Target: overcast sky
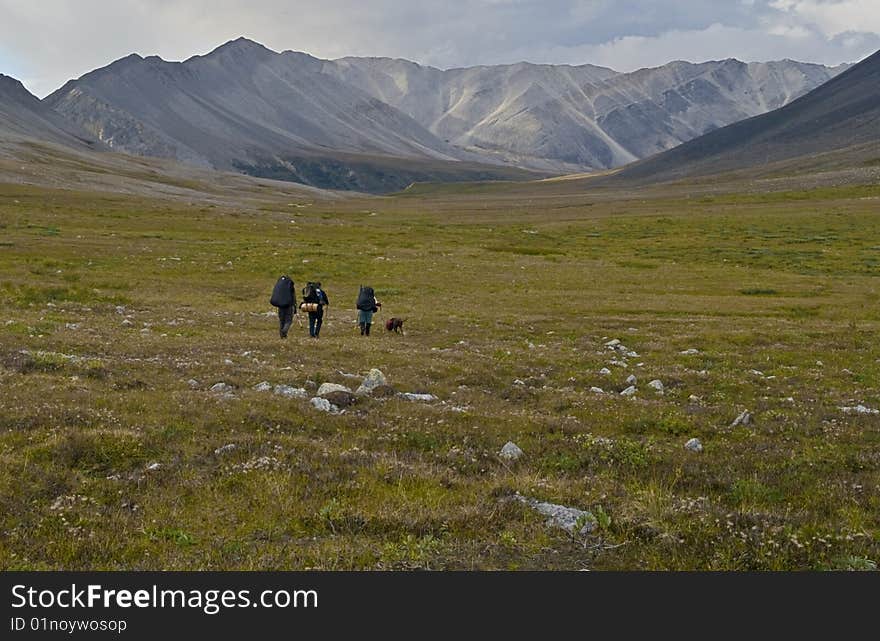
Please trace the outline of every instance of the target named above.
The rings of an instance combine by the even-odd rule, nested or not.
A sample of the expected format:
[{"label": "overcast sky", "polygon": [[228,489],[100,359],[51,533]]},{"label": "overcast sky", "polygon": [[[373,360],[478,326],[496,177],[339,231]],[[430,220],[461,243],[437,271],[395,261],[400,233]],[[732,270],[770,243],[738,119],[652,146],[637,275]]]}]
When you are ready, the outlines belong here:
[{"label": "overcast sky", "polygon": [[226,41],[243,35],[278,51],[293,49],[329,59],[348,55],[401,57],[442,68],[526,61],[546,63],[597,64],[625,72],[678,59],[697,61],[734,57],[744,61],[790,59],[831,64],[857,61],[880,48],[880,0],[406,0],[0,0],[0,72],[20,78],[31,91],[42,97],[71,79],[133,52],[176,61],[207,52]]}]

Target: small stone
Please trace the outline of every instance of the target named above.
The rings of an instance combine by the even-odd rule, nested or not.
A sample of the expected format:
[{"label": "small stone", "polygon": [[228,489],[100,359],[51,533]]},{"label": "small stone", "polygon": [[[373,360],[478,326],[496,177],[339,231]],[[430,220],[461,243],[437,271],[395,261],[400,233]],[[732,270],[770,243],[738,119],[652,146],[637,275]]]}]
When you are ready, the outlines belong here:
[{"label": "small stone", "polygon": [[234,363],[233,361],[229,359],[225,359],[224,362],[225,365],[230,366],[234,365]]},{"label": "small stone", "polygon": [[603,389],[595,386],[590,388],[590,392],[597,394],[603,394],[605,393]]},{"label": "small stone", "polygon": [[658,379],[654,379],[648,383],[648,386],[655,390],[658,394],[663,394],[665,389],[663,383]]},{"label": "small stone", "polygon": [[197,380],[193,379],[188,379],[187,383],[190,388],[198,388],[200,384]]},{"label": "small stone", "polygon": [[263,392],[268,391],[272,389],[272,385],[268,382],[264,381],[254,386],[254,390],[258,392]]},{"label": "small stone", "polygon": [[692,403],[696,404],[700,403],[702,399],[698,396],[694,395],[690,395],[688,399],[689,402]]},{"label": "small stone", "polygon": [[694,348],[690,348],[680,352],[680,354],[685,355],[695,355],[700,353],[698,349]]},{"label": "small stone", "polygon": [[751,414],[748,410],[744,410],[730,425],[729,428],[734,428],[741,425],[746,426],[751,422]]},{"label": "small stone", "polygon": [[333,383],[323,383],[318,389],[316,396],[324,396],[332,392],[341,391],[351,393],[351,389],[345,386]]},{"label": "small stone", "polygon": [[321,411],[332,413],[339,413],[339,408],[334,405],[324,398],[317,397],[313,397],[310,401],[313,407]]},{"label": "small stone", "polygon": [[235,450],[237,446],[233,443],[231,443],[220,447],[214,450],[215,455],[221,455],[228,452]]},{"label": "small stone", "polygon": [[124,326],[132,326],[133,324],[133,322],[131,320],[127,319],[123,319],[122,323],[120,323]]},{"label": "small stone", "polygon": [[372,389],[371,396],[375,398],[384,398],[396,396],[397,392],[393,386],[387,385],[382,385]]},{"label": "small stone", "polygon": [[692,438],[686,442],[684,446],[687,450],[694,452],[699,453],[703,451],[703,446],[698,438]]},{"label": "small stone", "polygon": [[338,407],[348,407],[357,402],[357,396],[350,392],[340,391],[334,391],[322,396],[332,404]]},{"label": "small stone", "polygon": [[630,397],[635,395],[637,390],[636,387],[631,385],[620,393],[620,395],[626,397]]},{"label": "small stone", "polygon": [[500,450],[499,455],[502,459],[510,461],[518,460],[525,453],[516,444],[509,440]]},{"label": "small stone", "polygon": [[606,376],[612,374],[611,370],[605,367],[604,367],[598,371],[599,375],[601,375]]},{"label": "small stone", "polygon": [[586,535],[594,531],[597,525],[597,520],[592,513],[575,508],[540,501],[517,494],[513,497],[548,518],[545,524],[546,526],[560,528],[572,534]]},{"label": "small stone", "polygon": [[379,369],[372,368],[357,389],[355,393],[359,395],[370,394],[376,388],[380,386],[387,385],[387,378]]},{"label": "small stone", "polygon": [[306,390],[301,388],[296,388],[285,385],[278,385],[273,390],[274,394],[290,398],[307,398],[308,394]]},{"label": "small stone", "polygon": [[147,466],[146,470],[149,471],[157,471],[161,469],[162,465],[159,463],[152,463]]},{"label": "small stone", "polygon": [[850,407],[840,407],[839,409],[846,414],[876,415],[880,414],[880,410],[876,409],[869,408],[859,403],[858,405]]},{"label": "small stone", "polygon": [[210,391],[214,393],[218,393],[231,392],[234,388],[224,382],[218,382],[211,387]]},{"label": "small stone", "polygon": [[421,402],[430,402],[438,400],[438,397],[432,394],[418,393],[401,393],[398,395],[407,400]]},{"label": "small stone", "polygon": [[628,376],[625,382],[629,385],[635,385],[637,382],[637,378],[635,375],[631,374],[632,375]]},{"label": "small stone", "polygon": [[614,348],[621,344],[621,341],[618,339],[613,339],[605,343],[605,346],[610,348]]}]

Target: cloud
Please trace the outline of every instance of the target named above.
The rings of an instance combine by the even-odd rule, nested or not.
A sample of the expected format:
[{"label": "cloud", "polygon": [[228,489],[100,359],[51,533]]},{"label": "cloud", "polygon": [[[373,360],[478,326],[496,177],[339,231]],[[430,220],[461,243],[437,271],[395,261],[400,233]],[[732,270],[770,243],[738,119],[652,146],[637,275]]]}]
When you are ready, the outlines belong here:
[{"label": "cloud", "polygon": [[880,33],[880,3],[876,0],[776,0],[770,3],[771,7],[793,19],[809,25],[830,38],[852,32],[867,32]]},{"label": "cloud", "polygon": [[0,0],[0,72],[13,73],[38,95],[46,95],[66,81],[133,52],[178,61],[207,51],[242,34],[278,51],[292,49],[329,59],[349,55],[401,57],[443,68],[520,61],[600,64],[621,70],[662,64],[672,59],[704,60],[731,57],[749,60],[789,58],[833,64],[860,59],[880,47],[880,2],[873,0],[694,0],[685,3],[674,0],[312,0],[51,0]]}]

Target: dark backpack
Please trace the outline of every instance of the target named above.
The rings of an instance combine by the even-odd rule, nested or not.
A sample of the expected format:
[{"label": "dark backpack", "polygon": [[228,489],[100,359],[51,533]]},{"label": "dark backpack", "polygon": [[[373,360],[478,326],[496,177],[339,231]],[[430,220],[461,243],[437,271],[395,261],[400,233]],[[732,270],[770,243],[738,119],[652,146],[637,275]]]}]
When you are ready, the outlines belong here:
[{"label": "dark backpack", "polygon": [[318,298],[317,289],[313,282],[308,282],[302,290],[302,297],[305,302],[320,302]]},{"label": "dark backpack", "polygon": [[365,311],[375,311],[375,299],[374,288],[366,286],[361,286],[358,297],[356,306],[358,310]]},{"label": "dark backpack", "polygon": [[272,295],[270,299],[270,305],[277,307],[287,307],[294,304],[294,286],[293,281],[286,275],[282,275],[277,281],[273,289]]}]

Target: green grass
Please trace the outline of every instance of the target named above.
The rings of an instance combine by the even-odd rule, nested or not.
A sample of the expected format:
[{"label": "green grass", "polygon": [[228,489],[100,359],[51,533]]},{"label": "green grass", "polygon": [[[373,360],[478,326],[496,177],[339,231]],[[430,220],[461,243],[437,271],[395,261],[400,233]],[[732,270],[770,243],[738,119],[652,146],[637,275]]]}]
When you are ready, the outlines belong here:
[{"label": "green grass", "polygon": [[[0,568],[7,569],[717,569],[874,569],[880,554],[880,417],[842,414],[841,405],[880,407],[880,274],[875,186],[765,194],[725,192],[699,198],[577,193],[570,184],[512,185],[417,186],[399,197],[323,202],[296,209],[270,200],[240,208],[0,185]],[[435,393],[438,404],[366,398],[341,415],[322,414],[303,402],[253,390],[260,381],[313,389],[323,381],[358,384],[340,373],[362,374],[378,366],[397,390]],[[321,279],[333,302],[320,341],[309,340],[299,325],[281,342],[268,296],[279,274],[290,273],[297,285]],[[544,518],[510,497],[515,493],[594,511],[602,526],[586,541],[546,527]],[[377,324],[392,316],[406,317],[406,335],[358,336],[353,307],[360,283],[373,285],[384,305]],[[624,370],[604,344],[613,337],[638,353]],[[510,439],[526,452],[517,463],[502,461],[496,453]],[[638,377],[636,398],[618,397],[630,373]],[[235,388],[231,399],[208,391],[221,380]],[[754,416],[746,426],[728,427],[745,408]],[[704,442],[701,455],[682,448],[691,436]],[[646,386],[655,377],[666,385],[662,396]]]}]

